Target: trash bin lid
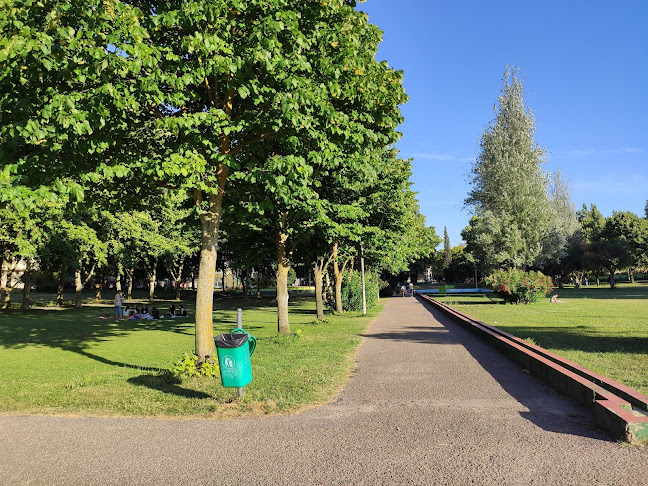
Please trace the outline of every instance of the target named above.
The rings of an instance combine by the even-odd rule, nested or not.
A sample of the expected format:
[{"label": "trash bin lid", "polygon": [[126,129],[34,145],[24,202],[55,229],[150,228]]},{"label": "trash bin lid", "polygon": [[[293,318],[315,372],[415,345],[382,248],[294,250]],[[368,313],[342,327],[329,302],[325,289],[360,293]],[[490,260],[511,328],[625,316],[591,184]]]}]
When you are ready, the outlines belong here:
[{"label": "trash bin lid", "polygon": [[237,348],[243,346],[248,340],[248,335],[241,333],[230,333],[228,334],[220,334],[214,338],[215,343],[216,347],[221,348]]}]

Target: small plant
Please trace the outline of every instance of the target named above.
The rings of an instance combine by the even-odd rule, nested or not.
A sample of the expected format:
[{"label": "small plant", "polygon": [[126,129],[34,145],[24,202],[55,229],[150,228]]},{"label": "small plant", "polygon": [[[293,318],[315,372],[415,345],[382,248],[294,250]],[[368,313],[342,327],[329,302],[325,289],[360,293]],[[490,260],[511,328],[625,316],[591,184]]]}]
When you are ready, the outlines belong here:
[{"label": "small plant", "polygon": [[485,278],[485,283],[494,293],[498,297],[509,303],[528,303],[538,301],[553,290],[551,278],[539,272],[526,272],[516,269],[500,269]]},{"label": "small plant", "polygon": [[299,328],[296,331],[296,335],[299,339],[300,338],[303,336],[303,330]]},{"label": "small plant", "polygon": [[523,339],[530,344],[535,345],[533,346],[538,346],[537,342],[532,338],[531,337],[527,337],[527,338]]},{"label": "small plant", "polygon": [[219,367],[217,361],[212,358],[199,364],[198,357],[194,354],[184,353],[182,358],[172,364],[169,370],[174,377],[179,377],[184,378],[205,376],[208,377],[215,377],[219,376]]}]

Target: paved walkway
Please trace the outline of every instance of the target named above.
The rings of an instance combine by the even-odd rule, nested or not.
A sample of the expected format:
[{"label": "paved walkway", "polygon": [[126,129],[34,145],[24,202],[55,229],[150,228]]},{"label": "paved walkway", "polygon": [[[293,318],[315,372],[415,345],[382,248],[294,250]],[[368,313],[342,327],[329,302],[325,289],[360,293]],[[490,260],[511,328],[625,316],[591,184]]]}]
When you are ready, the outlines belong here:
[{"label": "paved walkway", "polygon": [[61,485],[189,485],[311,485],[387,484],[492,485],[644,485],[648,476],[648,448],[622,447],[594,426],[588,411],[544,387],[502,355],[460,327],[413,298],[392,298],[370,329],[359,350],[357,367],[347,386],[332,403],[294,415],[224,421],[0,416],[0,484]]}]

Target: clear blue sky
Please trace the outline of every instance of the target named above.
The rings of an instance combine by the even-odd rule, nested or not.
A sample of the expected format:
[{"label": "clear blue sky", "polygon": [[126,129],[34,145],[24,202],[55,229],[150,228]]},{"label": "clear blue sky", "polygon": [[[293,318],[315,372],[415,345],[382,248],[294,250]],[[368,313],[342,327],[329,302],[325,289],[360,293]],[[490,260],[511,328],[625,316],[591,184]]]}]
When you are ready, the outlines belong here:
[{"label": "clear blue sky", "polygon": [[643,217],[648,193],[648,0],[547,0],[532,2],[517,0],[368,0],[357,8],[368,13],[370,21],[385,31],[377,58],[404,72],[404,86],[411,100],[401,108],[406,122],[400,127],[404,137],[396,144],[403,158],[414,158],[412,181],[428,225],[434,226],[441,237],[446,225],[453,247],[461,242],[460,232],[468,223],[471,214],[461,208],[469,187],[467,173],[478,152],[478,137],[492,120],[506,65],[517,65],[524,82],[525,101],[536,117],[536,143],[548,151],[546,170],[552,172],[560,168],[568,182],[576,209],[593,202],[606,217],[614,210],[631,211]]}]

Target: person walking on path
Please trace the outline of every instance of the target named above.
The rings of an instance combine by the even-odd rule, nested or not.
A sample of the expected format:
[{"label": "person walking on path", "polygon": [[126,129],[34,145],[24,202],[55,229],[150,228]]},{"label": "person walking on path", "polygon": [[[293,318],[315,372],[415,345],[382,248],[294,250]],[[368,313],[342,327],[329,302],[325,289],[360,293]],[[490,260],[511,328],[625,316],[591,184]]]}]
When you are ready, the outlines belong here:
[{"label": "person walking on path", "polygon": [[410,281],[409,284],[409,292],[411,297],[415,296],[414,295],[414,286],[413,282]]},{"label": "person walking on path", "polygon": [[123,302],[123,298],[120,290],[118,290],[115,295],[114,300],[115,311],[116,315],[116,319],[121,320],[123,320],[122,306]]}]

